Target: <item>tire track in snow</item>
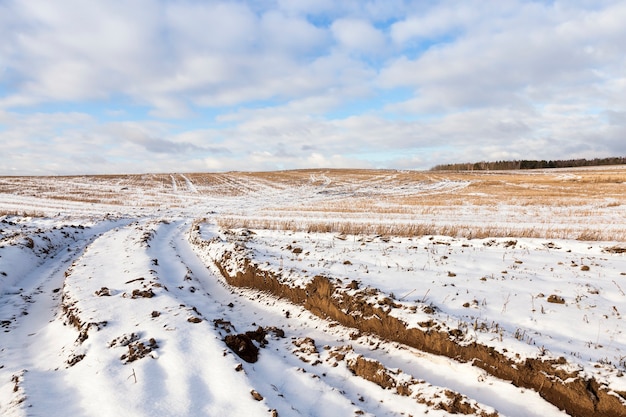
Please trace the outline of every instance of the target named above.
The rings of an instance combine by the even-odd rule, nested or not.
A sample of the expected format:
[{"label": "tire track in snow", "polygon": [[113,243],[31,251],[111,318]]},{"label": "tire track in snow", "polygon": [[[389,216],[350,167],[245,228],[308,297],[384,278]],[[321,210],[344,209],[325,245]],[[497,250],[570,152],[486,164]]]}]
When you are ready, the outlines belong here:
[{"label": "tire track in snow", "polygon": [[186,184],[187,189],[191,192],[195,194],[199,193],[198,192],[197,188],[195,186],[192,181],[182,174],[179,175],[182,177]]},{"label": "tire track in snow", "polygon": [[[43,413],[53,409],[59,415],[87,416],[104,414],[134,416],[269,415],[269,409],[276,409],[279,416],[306,415],[355,415],[398,416],[405,413],[445,416],[446,412],[421,404],[355,376],[343,365],[336,367],[326,361],[329,354],[325,347],[352,345],[356,352],[384,363],[415,370],[417,365],[407,360],[409,353],[371,337],[352,338],[350,330],[321,320],[302,308],[255,291],[232,289],[200,259],[187,239],[188,220],[165,221],[144,220],[106,232],[88,245],[81,255],[68,258],[56,268],[57,280],[63,281],[63,270],[71,263],[64,290],[83,322],[108,323],[98,330],[88,328],[86,340],[76,342],[77,331],[55,319],[22,359],[16,356],[16,364],[28,364],[27,356],[37,358],[39,368],[29,365],[24,384],[28,413]],[[226,347],[222,339],[228,334],[255,330],[260,326],[281,328],[286,338],[267,336],[268,344],[261,352],[257,363],[246,363]],[[129,350],[124,346],[110,346],[113,340],[134,334],[139,342],[154,338],[158,348],[147,356],[125,366],[119,357]],[[322,364],[295,352],[294,341],[312,337]],[[84,359],[69,367],[64,363],[69,357],[85,354]],[[153,291],[151,298],[134,297],[134,290]],[[249,395],[252,388],[265,398],[258,403]],[[22,342],[29,342],[28,326],[22,326]],[[459,364],[447,363],[446,372],[454,373]],[[40,354],[41,346],[56,346],[50,353]],[[111,296],[95,295],[106,286]],[[442,372],[431,367],[429,371],[435,375]],[[215,320],[231,325],[216,326]],[[189,322],[194,317],[199,323]]]},{"label": "tire track in snow", "polygon": [[[52,407],[62,415],[77,415],[78,409],[74,402],[71,391],[67,389],[62,377],[56,370],[57,363],[62,363],[65,357],[63,351],[65,342],[76,337],[58,320],[60,313],[60,289],[63,285],[66,270],[85,250],[101,232],[116,227],[118,223],[104,222],[85,231],[81,237],[70,236],[64,240],[65,244],[60,244],[57,250],[47,253],[44,261],[30,270],[19,282],[20,286],[19,291],[12,291],[1,294],[0,301],[0,318],[12,324],[3,327],[0,336],[0,414],[4,416],[14,415],[18,416],[30,414],[34,410],[40,409],[44,412]],[[18,383],[13,384],[13,376],[23,374]],[[12,381],[10,385],[3,384],[7,381]],[[63,338],[69,335],[70,339]]]},{"label": "tire track in snow", "polygon": [[[187,240],[186,234],[189,224],[183,221],[160,225],[149,244],[148,253],[150,258],[159,259],[153,267],[161,282],[169,289],[168,296],[175,296],[176,301],[188,311],[193,311],[204,320],[189,329],[201,329],[205,339],[209,333],[218,338],[221,348],[219,353],[226,352],[225,361],[238,363],[249,387],[260,393],[264,398],[262,402],[268,409],[276,409],[279,415],[358,415],[397,416],[406,410],[414,410],[418,415],[429,410],[428,406],[416,403],[413,399],[400,397],[360,378],[354,378],[348,368],[304,362],[301,357],[294,354],[294,341],[307,337],[314,337],[321,352],[324,345],[335,345],[349,339],[349,330],[332,331],[332,325],[311,315],[308,311],[288,303],[261,294],[255,291],[235,290],[228,286],[197,257]],[[261,350],[258,362],[250,364],[243,361],[224,345],[221,339],[226,335],[256,330],[259,326],[280,328],[286,333],[284,338],[268,336],[268,345]],[[196,386],[210,392],[216,384],[206,371],[197,377]],[[190,349],[169,337],[164,343],[169,346],[177,345],[175,351],[185,351]],[[205,356],[207,343],[197,335],[192,338],[194,345],[202,345]],[[222,394],[234,402],[243,400],[231,394]],[[200,353],[188,351],[185,356],[194,357]],[[433,415],[445,415],[444,411],[438,412],[430,408]],[[159,361],[166,359],[164,353],[159,356]],[[228,325],[215,326],[215,321]],[[214,362],[213,368],[220,366]],[[229,370],[233,372],[234,364]]]},{"label": "tire track in snow", "polygon": [[[278,415],[352,415],[359,409],[341,392],[341,388],[330,386],[322,382],[312,374],[308,374],[301,369],[302,362],[291,354],[292,342],[291,336],[296,337],[310,333],[310,329],[301,327],[294,336],[284,324],[286,310],[299,310],[295,306],[269,298],[263,307],[258,299],[250,300],[258,295],[234,290],[229,287],[200,261],[185,237],[189,224],[182,224],[177,227],[171,227],[158,239],[160,243],[153,247],[154,253],[168,260],[159,264],[168,265],[161,270],[167,275],[171,275],[171,269],[178,263],[182,263],[188,270],[190,281],[179,295],[181,301],[193,306],[210,322],[216,320],[229,323],[233,326],[231,330],[222,331],[221,336],[234,332],[252,331],[262,326],[283,328],[287,335],[285,339],[271,338],[266,349],[261,349],[259,362],[251,364],[242,361],[227,348],[228,355],[240,363],[252,387],[263,395],[269,409],[278,409]],[[308,312],[302,310],[298,313],[309,316]],[[165,250],[168,246],[175,251]]]},{"label": "tire track in snow", "polygon": [[178,188],[176,180],[174,176],[172,175],[170,175],[172,186],[172,191],[173,193],[177,193],[178,192]]},{"label": "tire track in snow", "polygon": [[[221,311],[224,307],[186,286],[188,270],[178,259],[167,239],[168,233],[180,225],[146,219],[106,233],[93,242],[68,270],[63,291],[64,302],[68,307],[65,319],[80,327],[80,333],[73,327],[65,327],[72,333],[69,344],[66,337],[65,358],[77,358],[76,363],[60,367],[57,375],[64,380],[63,390],[73,395],[67,403],[80,404],[81,410],[66,410],[54,396],[46,403],[44,391],[48,388],[38,376],[39,384],[33,384],[30,392],[34,413],[41,403],[51,410],[61,410],[59,416],[123,415],[130,416],[266,415],[265,407],[250,396],[250,387],[243,374],[235,371],[236,361],[232,358],[224,358],[224,345],[212,325],[200,312]],[[199,323],[187,321],[193,317],[201,319]],[[146,345],[155,349],[143,353]]]}]

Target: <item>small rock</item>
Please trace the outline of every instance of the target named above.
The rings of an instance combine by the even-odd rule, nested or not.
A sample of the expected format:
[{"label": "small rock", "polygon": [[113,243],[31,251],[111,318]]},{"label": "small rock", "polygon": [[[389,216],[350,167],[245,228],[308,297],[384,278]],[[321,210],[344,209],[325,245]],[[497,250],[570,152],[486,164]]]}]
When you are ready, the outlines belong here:
[{"label": "small rock", "polygon": [[263,396],[255,390],[251,390],[251,394],[254,399],[258,401],[262,401],[263,400]]},{"label": "small rock", "polygon": [[101,289],[96,291],[95,294],[97,296],[111,296],[110,290],[106,287],[102,287]]},{"label": "small rock", "polygon": [[559,304],[565,304],[565,302],[564,298],[554,294],[552,294],[547,298],[547,302]]}]

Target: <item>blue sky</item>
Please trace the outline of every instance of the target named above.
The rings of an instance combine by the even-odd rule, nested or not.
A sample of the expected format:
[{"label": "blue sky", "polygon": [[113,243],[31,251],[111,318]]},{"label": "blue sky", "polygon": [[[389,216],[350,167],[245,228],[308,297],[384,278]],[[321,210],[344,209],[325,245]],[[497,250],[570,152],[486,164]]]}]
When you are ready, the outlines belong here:
[{"label": "blue sky", "polygon": [[567,159],[626,155],[626,3],[622,1],[453,1],[353,0],[161,1],[0,0],[0,175],[35,175],[252,170],[340,167],[426,169],[441,163],[510,159]]}]

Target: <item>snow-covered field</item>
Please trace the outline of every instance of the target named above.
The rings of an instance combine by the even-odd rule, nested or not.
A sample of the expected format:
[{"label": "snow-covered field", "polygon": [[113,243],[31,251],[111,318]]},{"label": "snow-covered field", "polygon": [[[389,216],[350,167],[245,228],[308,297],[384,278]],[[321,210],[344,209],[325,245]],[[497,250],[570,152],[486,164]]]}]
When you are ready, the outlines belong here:
[{"label": "snow-covered field", "polygon": [[626,223],[626,167],[505,173],[425,173],[382,171],[297,171],[270,173],[182,174],[74,177],[0,177],[0,416],[339,416],[496,415],[505,416],[626,415]]}]

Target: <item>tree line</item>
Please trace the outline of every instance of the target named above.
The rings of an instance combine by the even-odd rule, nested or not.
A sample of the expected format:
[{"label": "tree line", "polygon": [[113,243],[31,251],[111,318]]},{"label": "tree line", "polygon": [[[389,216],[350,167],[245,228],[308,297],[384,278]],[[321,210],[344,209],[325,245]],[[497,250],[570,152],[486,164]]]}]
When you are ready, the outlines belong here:
[{"label": "tree line", "polygon": [[582,159],[558,160],[521,160],[484,162],[444,164],[434,166],[430,171],[456,171],[489,170],[510,170],[533,169],[565,168],[574,167],[598,166],[609,165],[626,165],[626,157],[610,157],[606,158]]}]

